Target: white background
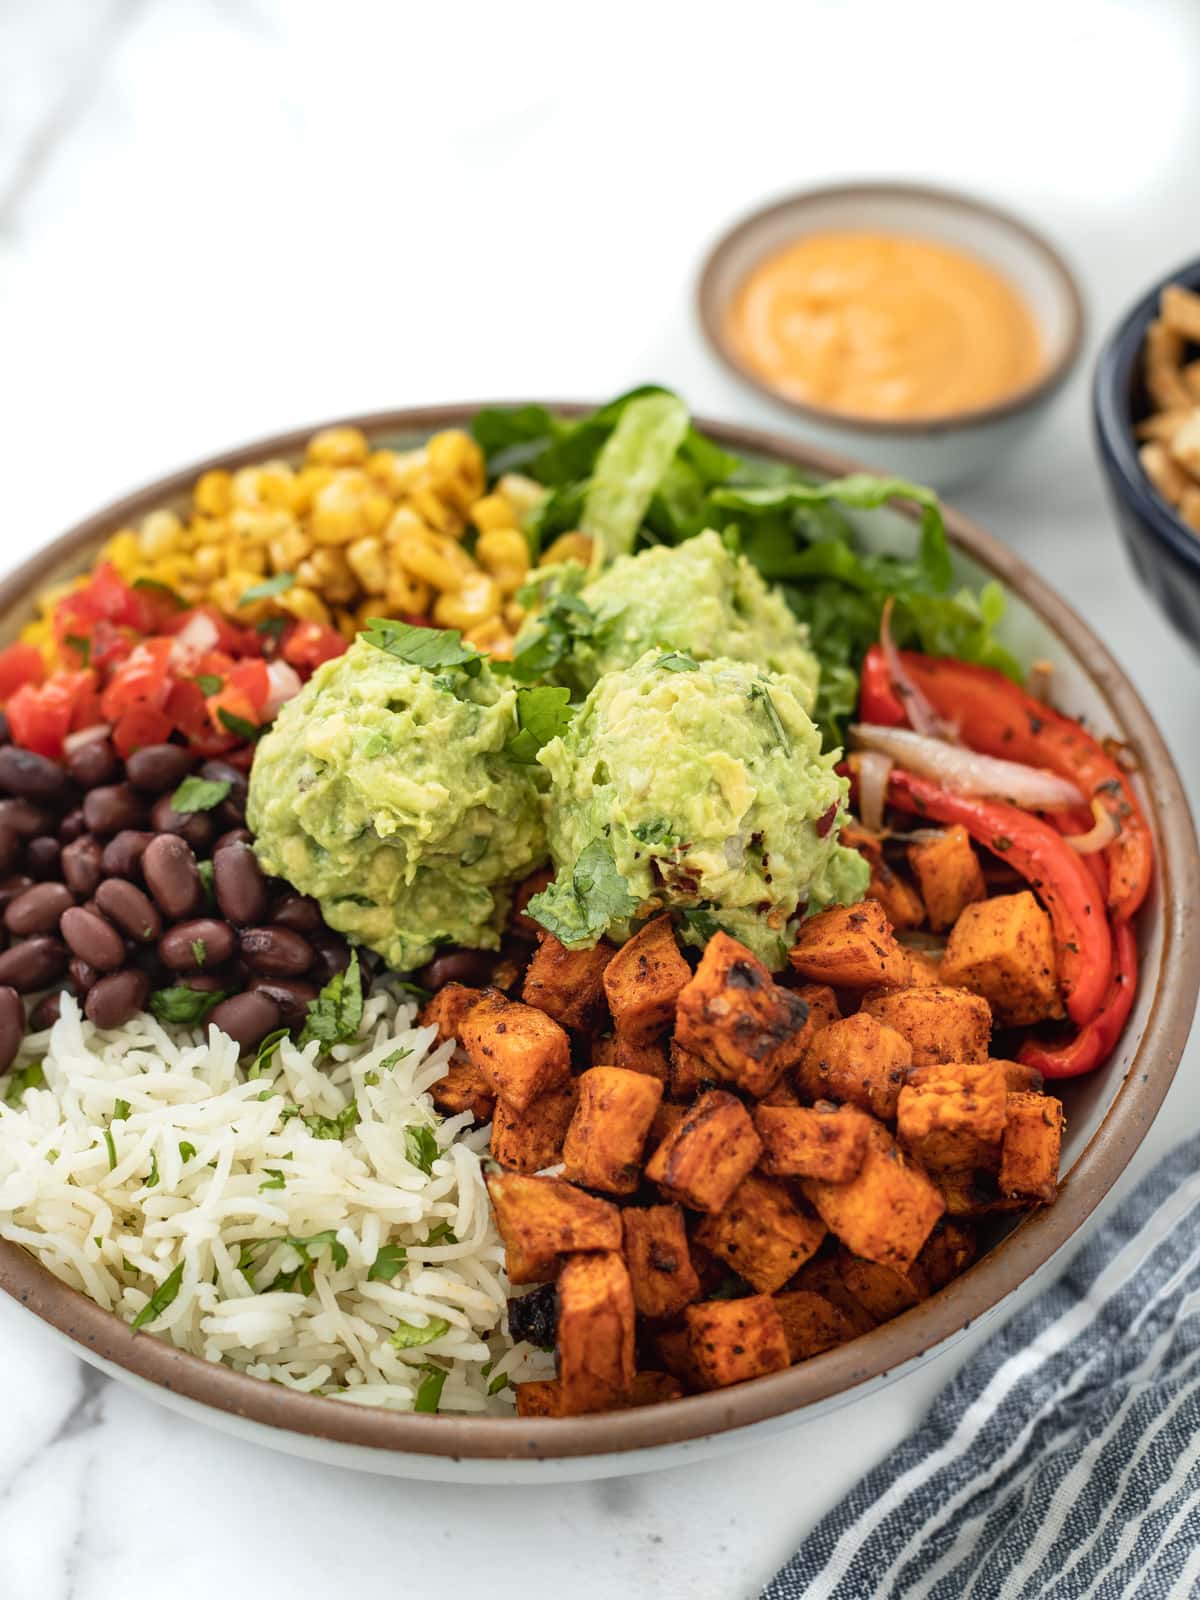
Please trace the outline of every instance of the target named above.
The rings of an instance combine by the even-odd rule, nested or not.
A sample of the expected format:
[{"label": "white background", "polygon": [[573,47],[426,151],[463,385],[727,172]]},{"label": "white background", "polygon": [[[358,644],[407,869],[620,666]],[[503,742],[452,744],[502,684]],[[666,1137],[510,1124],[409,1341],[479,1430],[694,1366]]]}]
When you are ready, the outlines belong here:
[{"label": "white background", "polygon": [[[643,379],[679,385],[698,410],[741,420],[772,421],[717,371],[698,338],[690,309],[694,270],[707,241],[737,212],[789,188],[842,176],[899,176],[960,184],[1014,206],[1058,239],[1083,275],[1095,339],[1148,281],[1200,249],[1200,10],[1183,0],[1010,0],[1006,6],[843,3],[376,4],[345,0],[0,0],[0,562],[8,566],[100,502],[207,451],[338,412],[438,400],[543,394],[600,398]],[[344,1474],[224,1439],[91,1376],[7,1305],[0,1305],[0,1596],[5,1600],[115,1600],[142,1594],[317,1597],[343,1591],[720,1598],[749,1596],[853,1479],[917,1421],[963,1349],[869,1402],[723,1461],[625,1481],[548,1490],[459,1490]],[[1133,584],[1101,495],[1082,371],[1025,453],[957,499],[1061,586],[1113,647],[1159,715],[1194,798],[1200,791],[1200,671]],[[1136,1167],[1195,1125],[1200,1103],[1194,1049]]]}]

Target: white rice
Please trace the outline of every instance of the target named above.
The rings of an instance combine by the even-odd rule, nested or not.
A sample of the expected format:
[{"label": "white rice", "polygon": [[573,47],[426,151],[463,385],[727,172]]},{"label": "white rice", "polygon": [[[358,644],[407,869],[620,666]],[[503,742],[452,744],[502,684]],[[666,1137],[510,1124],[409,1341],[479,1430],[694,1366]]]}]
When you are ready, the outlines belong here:
[{"label": "white rice", "polygon": [[[512,1392],[501,1380],[548,1375],[549,1358],[508,1338],[503,1317],[508,1286],[481,1170],[489,1131],[471,1127],[469,1114],[439,1121],[427,1090],[445,1072],[452,1045],[436,1046],[434,1029],[414,1027],[412,1006],[380,992],[367,1000],[358,1038],[318,1060],[318,1046],[282,1042],[262,1077],[249,1081],[234,1043],[218,1031],[163,1026],[146,1014],[110,1032],[96,1029],[67,995],[53,1029],[27,1038],[15,1070],[41,1060],[46,1082],[0,1110],[0,1236],[25,1246],[55,1275],[131,1323],[178,1266],[183,1274],[173,1301],[144,1326],[179,1347],[262,1378],[360,1403],[410,1410],[435,1368],[446,1373],[438,1410],[512,1413]],[[360,1120],[344,1138],[318,1138],[301,1118],[335,1116],[354,1099]],[[307,1247],[312,1286],[269,1287],[305,1265],[305,1256],[284,1241],[331,1232],[336,1238]],[[427,1175],[411,1158],[410,1129],[432,1129],[439,1150]],[[408,1259],[390,1279],[368,1276],[383,1246],[404,1246]],[[391,1336],[420,1340],[437,1319],[449,1325],[428,1342],[397,1349]],[[458,1242],[421,1244],[441,1224]]]}]

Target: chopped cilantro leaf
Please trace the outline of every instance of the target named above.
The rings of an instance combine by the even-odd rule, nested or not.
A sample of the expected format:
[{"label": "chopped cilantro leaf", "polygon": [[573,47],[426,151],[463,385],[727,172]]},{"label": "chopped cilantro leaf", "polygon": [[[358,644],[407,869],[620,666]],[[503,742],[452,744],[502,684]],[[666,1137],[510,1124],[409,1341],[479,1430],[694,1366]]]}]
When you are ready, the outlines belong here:
[{"label": "chopped cilantro leaf", "polygon": [[407,1262],[407,1252],[404,1246],[396,1244],[386,1244],[380,1248],[368,1272],[368,1281],[378,1281],[389,1282],[403,1269]]},{"label": "chopped cilantro leaf", "polygon": [[114,1102],[114,1107],[111,1120],[114,1121],[127,1119],[130,1113],[131,1107],[130,1102],[121,1098],[117,1098]]},{"label": "chopped cilantro leaf", "polygon": [[257,741],[263,731],[262,727],[228,711],[225,707],[221,706],[218,710],[218,718],[223,727],[236,737],[251,742]]},{"label": "chopped cilantro leaf", "polygon": [[633,836],[642,843],[648,845],[660,844],[669,847],[674,847],[681,842],[679,837],[674,831],[668,818],[659,817],[636,825],[632,830]]},{"label": "chopped cilantro leaf", "polygon": [[435,629],[381,618],[370,618],[360,636],[368,643],[405,662],[432,670],[459,666],[469,676],[478,676],[484,657],[476,650],[463,644],[460,631]]},{"label": "chopped cilantro leaf", "polygon": [[178,1149],[181,1161],[186,1162],[196,1156],[196,1147],[189,1141],[179,1141]]},{"label": "chopped cilantro leaf", "polygon": [[447,1376],[447,1371],[432,1364],[426,1364],[421,1369],[426,1375],[419,1384],[414,1404],[414,1413],[436,1413],[439,1408],[440,1400]]},{"label": "chopped cilantro leaf", "polygon": [[777,744],[790,756],[792,752],[791,743],[768,688],[764,683],[756,682],[749,688],[748,697],[752,702],[762,703],[773,730]]},{"label": "chopped cilantro leaf", "polygon": [[198,674],[194,681],[206,697],[210,696],[219,692],[223,686],[223,680],[218,676],[210,674]]},{"label": "chopped cilantro leaf", "polygon": [[289,1029],[281,1028],[268,1034],[260,1043],[253,1062],[248,1070],[247,1076],[251,1081],[260,1077],[277,1051],[280,1044],[288,1035]]},{"label": "chopped cilantro leaf", "polygon": [[157,1153],[152,1151],[151,1158],[151,1170],[145,1182],[146,1188],[157,1186],[160,1180],[157,1158]]},{"label": "chopped cilantro leaf", "polygon": [[434,1316],[422,1328],[407,1322],[401,1322],[391,1336],[389,1342],[397,1349],[419,1348],[434,1342],[448,1331],[451,1325],[447,1319]]},{"label": "chopped cilantro leaf", "polygon": [[260,1183],[259,1188],[260,1192],[266,1190],[273,1190],[284,1189],[286,1182],[285,1174],[279,1169],[266,1168],[262,1169],[269,1175],[268,1179]]},{"label": "chopped cilantro leaf", "polygon": [[177,1296],[181,1285],[184,1268],[184,1263],[180,1262],[152,1294],[146,1304],[133,1320],[131,1326],[136,1331],[156,1320],[173,1302]]},{"label": "chopped cilantro leaf", "polygon": [[529,901],[526,912],[569,948],[594,945],[611,926],[628,918],[637,908],[639,902],[630,892],[627,882],[617,869],[609,842],[602,836],[597,836],[581,852],[568,877],[561,872],[552,884]]},{"label": "chopped cilantro leaf", "polygon": [[221,780],[215,781],[189,776],[177,787],[171,798],[171,806],[178,814],[189,814],[211,810],[227,798],[232,786],[229,781]]},{"label": "chopped cilantro leaf", "polygon": [[13,1072],[7,1085],[4,1096],[4,1103],[11,1106],[21,1103],[27,1090],[32,1088],[45,1086],[45,1076],[41,1062],[34,1062],[25,1068]]},{"label": "chopped cilantro leaf", "polygon": [[343,972],[336,973],[308,1006],[307,1018],[299,1040],[301,1047],[315,1039],[325,1051],[337,1043],[349,1041],[355,1037],[362,1019],[363,1001],[357,953],[352,951],[349,964]]},{"label": "chopped cilantro leaf", "polygon": [[197,967],[201,968],[205,965],[207,958],[207,946],[203,939],[198,938],[190,942],[190,948],[193,959]]},{"label": "chopped cilantro leaf", "polygon": [[110,1171],[114,1170],[117,1164],[117,1157],[114,1140],[111,1128],[104,1129],[104,1139],[107,1147],[109,1168]]},{"label": "chopped cilantro leaf", "polygon": [[699,664],[697,660],[688,653],[683,651],[673,651],[660,656],[653,664],[655,668],[675,672],[693,671],[698,670]]},{"label": "chopped cilantro leaf", "polygon": [[431,1128],[422,1126],[405,1128],[405,1153],[408,1160],[421,1171],[427,1175],[431,1172],[433,1162],[441,1153],[435,1134]]},{"label": "chopped cilantro leaf", "polygon": [[91,653],[91,641],[86,637],[68,634],[64,641],[79,657],[81,666],[85,668],[89,666]]},{"label": "chopped cilantro leaf", "polygon": [[132,587],[136,590],[157,594],[171,601],[176,609],[186,609],[186,601],[170,586],[158,580],[143,576],[134,580]]},{"label": "chopped cilantro leaf", "polygon": [[263,600],[268,599],[285,592],[293,586],[296,580],[295,575],[288,572],[282,572],[250,588],[243,593],[237,603],[239,608]]},{"label": "chopped cilantro leaf", "polygon": [[520,687],[517,692],[516,711],[518,730],[506,743],[505,750],[512,760],[522,764],[532,764],[542,746],[565,733],[574,713],[570,703],[570,691],[564,687]]}]

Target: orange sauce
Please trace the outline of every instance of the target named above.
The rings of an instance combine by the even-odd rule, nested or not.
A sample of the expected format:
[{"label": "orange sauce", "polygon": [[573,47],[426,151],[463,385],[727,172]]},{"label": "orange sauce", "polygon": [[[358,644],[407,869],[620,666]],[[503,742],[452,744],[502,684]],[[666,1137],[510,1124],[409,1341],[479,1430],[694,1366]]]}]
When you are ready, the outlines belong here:
[{"label": "orange sauce", "polygon": [[833,232],[802,237],[761,261],[739,286],[728,315],[727,332],[736,353],[750,370],[788,399],[865,418],[910,419],[956,413],[997,402],[1035,380],[1045,363],[1042,342],[1034,314],[1013,285],[998,271],[968,253],[929,240],[872,232]]}]

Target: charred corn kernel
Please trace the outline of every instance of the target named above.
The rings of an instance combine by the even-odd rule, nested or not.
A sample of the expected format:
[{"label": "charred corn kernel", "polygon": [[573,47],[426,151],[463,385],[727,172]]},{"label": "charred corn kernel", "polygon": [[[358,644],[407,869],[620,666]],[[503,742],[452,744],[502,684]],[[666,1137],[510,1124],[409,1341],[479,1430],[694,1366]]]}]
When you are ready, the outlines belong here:
[{"label": "charred corn kernel", "polygon": [[477,571],[472,561],[455,541],[427,528],[422,535],[412,534],[397,543],[393,551],[394,559],[411,575],[421,579],[439,593],[455,590],[463,580]]},{"label": "charred corn kernel", "polygon": [[559,535],[542,555],[541,560],[542,565],[553,565],[573,560],[585,566],[590,566],[593,552],[593,540],[581,532],[573,531]]},{"label": "charred corn kernel", "polygon": [[492,652],[497,645],[507,641],[509,636],[499,617],[492,617],[464,631],[462,635],[464,641],[482,652]]},{"label": "charred corn kernel", "polygon": [[377,535],[356,541],[346,548],[346,558],[352,573],[366,592],[373,595],[381,595],[387,590],[389,567],[382,540]]},{"label": "charred corn kernel", "polygon": [[260,485],[262,470],[258,464],[238,469],[232,476],[231,493],[233,506],[245,508],[258,506],[261,502]]},{"label": "charred corn kernel", "polygon": [[211,583],[224,576],[226,568],[226,554],[223,545],[206,545],[198,548],[192,556],[197,579],[205,583]]},{"label": "charred corn kernel", "polygon": [[341,549],[322,546],[297,567],[297,578],[300,583],[320,594],[327,603],[334,606],[344,606],[358,594],[358,583]]},{"label": "charred corn kernel", "polygon": [[232,480],[230,473],[221,469],[213,469],[203,474],[196,483],[193,492],[193,503],[196,511],[204,515],[221,516],[227,513],[233,503]]},{"label": "charred corn kernel", "polygon": [[151,560],[170,554],[183,547],[183,522],[173,511],[162,509],[150,513],[141,521],[139,539],[142,555]]},{"label": "charred corn kernel", "polygon": [[527,613],[525,607],[511,600],[504,606],[502,614],[505,624],[509,631],[515,635],[520,629],[524,622]]},{"label": "charred corn kernel", "polygon": [[120,530],[105,546],[105,555],[124,582],[131,582],[144,573],[146,565],[138,534],[129,529]]},{"label": "charred corn kernel", "polygon": [[477,500],[470,509],[470,520],[481,533],[497,528],[505,528],[513,526],[514,522],[513,510],[508,501],[499,493],[491,493]]},{"label": "charred corn kernel", "polygon": [[501,595],[495,582],[485,574],[477,572],[463,578],[458,589],[442,593],[434,602],[433,618],[441,626],[465,631],[485,621],[498,617],[501,603]]},{"label": "charred corn kernel", "polygon": [[272,569],[275,573],[286,572],[293,572],[313,548],[311,539],[294,525],[286,531],[280,533],[269,541],[268,552]]},{"label": "charred corn kernel", "polygon": [[378,450],[367,459],[366,470],[372,479],[385,492],[395,500],[405,494],[422,478],[427,466],[427,454],[423,448],[408,451]]},{"label": "charred corn kernel", "polygon": [[212,584],[211,595],[214,602],[220,609],[230,615],[236,615],[240,622],[251,623],[261,620],[269,614],[272,604],[266,599],[242,605],[242,597],[259,583],[261,574],[243,566],[229,569],[227,575]]},{"label": "charred corn kernel", "polygon": [[494,490],[509,503],[519,525],[526,514],[538,506],[546,496],[548,491],[533,479],[519,473],[509,473],[502,475]]},{"label": "charred corn kernel", "polygon": [[528,573],[530,565],[528,545],[524,535],[514,527],[499,527],[480,534],[475,550],[476,561],[492,576],[504,596],[512,595],[520,588]]},{"label": "charred corn kernel", "polygon": [[366,461],[369,449],[366,438],[358,428],[344,426],[336,426],[319,431],[309,440],[306,453],[309,461],[339,466],[356,466]]},{"label": "charred corn kernel", "polygon": [[455,539],[460,538],[465,531],[465,521],[451,503],[447,500],[428,482],[423,482],[410,490],[409,499],[412,507],[427,524],[438,532]]},{"label": "charred corn kernel", "polygon": [[510,632],[506,631],[488,646],[488,652],[494,660],[511,660],[514,654],[515,639]]},{"label": "charred corn kernel", "polygon": [[258,491],[261,504],[290,511],[293,507],[296,475],[290,465],[284,461],[270,461],[263,464],[259,471]]},{"label": "charred corn kernel", "polygon": [[349,474],[340,474],[315,493],[310,515],[309,530],[314,543],[324,545],[346,544],[370,532],[364,512],[364,497],[361,481]]},{"label": "charred corn kernel", "polygon": [[292,509],[298,517],[310,511],[316,495],[327,485],[333,481],[335,470],[332,466],[321,464],[311,464],[305,466],[297,473],[293,484],[292,499]]},{"label": "charred corn kernel", "polygon": [[347,640],[352,641],[358,630],[358,623],[353,612],[343,609],[337,609],[334,613],[333,621],[336,628]]},{"label": "charred corn kernel", "polygon": [[381,490],[369,487],[364,490],[362,501],[363,518],[369,534],[378,534],[382,532],[393,514],[394,506],[392,499]]},{"label": "charred corn kernel", "polygon": [[396,509],[382,533],[386,544],[395,545],[412,537],[423,538],[430,531],[428,526],[409,505],[402,505]]},{"label": "charred corn kernel", "polygon": [[435,493],[465,515],[471,506],[483,493],[486,481],[484,459],[480,447],[470,435],[459,429],[449,429],[436,434],[428,441],[427,452],[431,483]]},{"label": "charred corn kernel", "polygon": [[265,545],[240,543],[230,551],[230,562],[243,570],[254,572],[260,578],[266,575],[268,570],[268,558]]},{"label": "charred corn kernel", "polygon": [[328,624],[330,620],[330,613],[323,600],[310,590],[296,584],[274,599],[274,604],[291,615],[302,621],[310,621]]},{"label": "charred corn kernel", "polygon": [[[432,598],[432,591],[427,583],[402,569],[393,568],[383,599],[382,611],[386,616],[417,615],[426,613]],[[373,601],[371,614],[379,614],[381,608],[377,601]]]},{"label": "charred corn kernel", "polygon": [[229,536],[236,543],[266,543],[290,531],[296,525],[290,511],[263,506],[258,507],[235,507],[226,519]]}]

